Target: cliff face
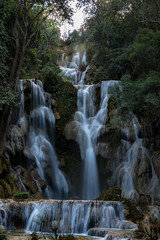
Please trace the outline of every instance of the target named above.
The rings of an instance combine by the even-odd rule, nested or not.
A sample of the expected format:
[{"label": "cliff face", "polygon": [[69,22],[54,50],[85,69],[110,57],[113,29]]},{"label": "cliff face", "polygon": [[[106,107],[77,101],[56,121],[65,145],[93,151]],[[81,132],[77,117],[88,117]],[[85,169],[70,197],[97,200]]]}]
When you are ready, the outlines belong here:
[{"label": "cliff face", "polygon": [[[57,101],[55,99],[51,99],[51,95],[45,93],[46,105],[50,105],[54,113],[56,119],[55,130],[55,138],[53,135],[54,131],[51,133],[47,130],[47,138],[51,143],[53,136],[55,148],[58,158],[58,162],[53,165],[53,170],[48,171],[48,175],[41,175],[37,160],[37,155],[31,150],[31,146],[28,144],[29,138],[29,134],[31,125],[34,121],[39,125],[38,112],[33,112],[33,98],[30,80],[23,80],[24,99],[23,104],[20,109],[16,109],[11,118],[10,126],[8,130],[7,139],[3,153],[0,157],[0,197],[4,198],[13,196],[18,191],[28,191],[30,195],[36,198],[41,198],[45,196],[45,190],[48,184],[55,189],[54,181],[56,181],[54,177],[55,172],[54,167],[56,166],[57,171],[61,171],[65,178],[68,186],[68,194],[67,198],[78,199],[82,198],[82,191],[84,184],[84,161],[82,160],[81,143],[79,133],[80,125],[77,121],[74,115],[75,107],[70,107],[66,108],[67,104],[67,97],[69,93],[73,94],[77,94],[77,90],[71,84],[64,86],[66,93],[61,96],[61,100]],[[144,199],[148,201],[155,200],[159,197],[160,179],[160,174],[159,169],[160,165],[159,136],[159,130],[158,126],[150,127],[144,127],[139,124],[135,116],[133,116],[133,121],[130,126],[122,129],[114,128],[110,125],[110,121],[113,117],[116,111],[113,102],[109,100],[107,116],[105,122],[99,130],[98,138],[94,147],[97,165],[100,190],[101,192],[113,186],[119,186],[122,190],[122,195],[128,198],[137,199]],[[95,114],[98,113],[100,106],[100,97],[102,89],[99,84],[94,87],[94,98]],[[46,160],[50,159],[46,143],[39,141],[42,148],[42,152]],[[45,114],[46,124],[48,129],[50,119]],[[52,174],[54,179],[52,184],[49,179]],[[23,117],[18,114],[23,111]],[[69,95],[70,100],[73,96]],[[49,168],[51,165],[47,163]],[[88,108],[90,106],[88,101]],[[67,118],[65,114],[67,111]]]}]

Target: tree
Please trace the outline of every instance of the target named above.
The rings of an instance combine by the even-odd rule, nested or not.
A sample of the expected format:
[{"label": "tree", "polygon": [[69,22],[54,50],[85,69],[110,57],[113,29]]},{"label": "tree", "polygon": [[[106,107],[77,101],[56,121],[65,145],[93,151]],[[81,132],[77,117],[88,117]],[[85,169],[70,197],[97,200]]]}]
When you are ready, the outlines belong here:
[{"label": "tree", "polygon": [[17,0],[15,1],[10,1],[8,4],[8,1],[4,1],[3,7],[12,29],[13,36],[12,36],[15,43],[13,63],[11,69],[9,78],[9,82],[14,82],[14,76],[16,76],[15,87],[17,89],[18,82],[20,75],[23,63],[26,50],[29,46],[30,42],[34,40],[39,32],[41,26],[43,22],[47,19],[49,15],[53,14],[57,16],[61,16],[69,19],[72,13],[71,9],[68,4],[69,2],[68,0],[64,0],[58,1],[59,0],[46,1],[36,0],[32,1],[28,0],[23,0],[19,1]]}]

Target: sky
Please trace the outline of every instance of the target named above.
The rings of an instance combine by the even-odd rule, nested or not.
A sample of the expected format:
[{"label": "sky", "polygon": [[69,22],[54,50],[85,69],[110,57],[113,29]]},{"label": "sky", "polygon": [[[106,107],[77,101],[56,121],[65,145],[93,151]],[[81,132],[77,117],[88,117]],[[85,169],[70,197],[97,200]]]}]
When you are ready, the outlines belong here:
[{"label": "sky", "polygon": [[83,12],[83,9],[81,9],[77,10],[76,7],[76,2],[77,2],[76,0],[72,0],[71,5],[71,6],[74,10],[74,13],[72,18],[73,20],[74,25],[73,26],[68,24],[67,22],[64,23],[61,28],[61,32],[62,38],[66,33],[68,36],[69,32],[72,32],[75,28],[77,31],[84,22],[84,18],[85,16]]}]

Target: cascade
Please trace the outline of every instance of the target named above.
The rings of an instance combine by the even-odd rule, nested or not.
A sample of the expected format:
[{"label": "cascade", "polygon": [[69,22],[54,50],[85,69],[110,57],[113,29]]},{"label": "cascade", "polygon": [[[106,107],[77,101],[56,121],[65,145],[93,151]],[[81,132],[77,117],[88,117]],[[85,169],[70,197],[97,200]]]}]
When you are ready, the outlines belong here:
[{"label": "cascade", "polygon": [[[72,76],[74,71],[75,79],[75,86],[78,90],[77,105],[77,110],[74,120],[77,124],[78,138],[79,148],[80,146],[81,157],[83,161],[84,169],[83,174],[82,195],[82,199],[94,199],[100,194],[100,190],[98,172],[96,160],[96,154],[95,152],[97,140],[100,134],[100,132],[103,128],[106,122],[107,116],[108,99],[109,99],[108,89],[118,82],[113,80],[101,83],[101,99],[100,108],[97,113],[94,105],[95,99],[95,85],[84,85],[85,76],[89,66],[86,67],[85,71],[79,74],[79,66],[87,64],[86,56],[86,52],[83,53],[82,59],[80,58],[80,54],[77,52],[73,57],[70,64],[66,64],[70,67],[69,68],[65,67],[61,67],[61,70],[68,76]],[[79,79],[79,75],[81,76]]]},{"label": "cascade", "polygon": [[[72,83],[80,85],[83,84],[84,84],[84,80],[89,66],[87,66],[86,52],[85,51],[81,57],[81,54],[79,52],[75,52],[77,53],[72,57],[71,62],[65,62],[65,57],[64,59],[65,54],[63,52],[62,58],[61,65],[60,63],[60,68],[65,75],[73,78],[74,82]],[[79,69],[82,64],[85,69],[85,70],[81,72]]]},{"label": "cascade", "polygon": [[[152,161],[152,157],[148,149],[143,146],[143,140],[138,137],[138,133],[141,126],[140,125],[137,118],[132,114],[131,125],[134,131],[134,135],[135,139],[134,143],[131,145],[127,142],[128,146],[128,150],[125,155],[124,157],[124,161],[118,166],[113,177],[114,179],[115,184],[119,186],[122,190],[123,197],[124,196],[128,198],[134,197],[139,193],[146,193],[151,195],[152,197],[152,201],[153,201],[155,194],[156,196],[159,191],[160,193],[160,186],[159,181],[155,173],[155,172]],[[142,191],[137,193],[136,182],[136,175],[137,163],[140,167],[147,164],[152,176],[150,179],[145,179],[145,181],[146,182],[142,183],[141,190]],[[130,140],[130,136],[129,131],[127,128],[122,130],[126,135],[128,140]],[[140,161],[139,163],[137,162]]]},{"label": "cascade", "polygon": [[[31,156],[35,159],[39,176],[47,183],[47,188],[44,193],[46,197],[53,198],[66,199],[68,196],[68,185],[66,180],[61,170],[59,169],[57,157],[54,148],[54,140],[55,118],[53,113],[51,109],[51,104],[50,95],[44,92],[42,82],[38,80],[39,81],[29,80],[24,80],[25,84],[29,83],[31,87],[30,108],[31,109],[28,122],[25,114],[23,82],[23,80],[20,80],[19,85],[19,89],[21,92],[20,99],[21,97],[21,104],[19,114],[19,119],[16,125],[12,128],[11,132],[10,143],[12,150],[13,157],[19,150],[20,153],[24,151],[28,152]],[[22,181],[21,177],[19,175],[18,179],[20,188],[23,191],[28,191]],[[40,192],[42,191],[39,184],[37,179],[32,176],[33,180],[37,186]],[[21,156],[20,154],[18,164],[22,165],[21,164]],[[14,158],[13,160],[13,166],[14,164]]]},{"label": "cascade", "polygon": [[51,232],[50,224],[56,223],[58,229],[58,233],[70,233],[74,234],[76,233],[87,234],[87,231],[91,228],[97,228],[105,229],[103,228],[116,229],[114,228],[123,229],[130,229],[135,228],[135,224],[129,224],[125,219],[123,213],[124,209],[122,204],[118,202],[111,202],[79,200],[75,201],[71,200],[48,200],[38,201],[18,202],[11,200],[5,200],[0,203],[0,224],[6,227],[11,231],[16,228],[20,229],[24,229],[28,232]]},{"label": "cascade", "polygon": [[109,87],[110,87],[117,83],[117,81],[109,81],[105,82],[102,82],[101,87],[101,102],[99,112],[95,113],[94,103],[94,99],[93,99],[95,95],[94,91],[95,87],[94,85],[85,86],[83,85],[79,87],[78,94],[78,101],[77,99],[78,110],[75,114],[75,121],[77,122],[78,130],[78,140],[80,147],[81,153],[81,157],[84,161],[84,166],[83,189],[83,199],[91,199],[95,198],[99,195],[100,191],[99,185],[97,165],[96,162],[96,154],[95,152],[97,140],[99,136],[101,130],[104,126],[106,122],[107,116],[107,106],[109,97],[108,92]]},{"label": "cascade", "polygon": [[68,192],[68,185],[66,179],[61,171],[58,167],[58,163],[55,151],[53,145],[55,122],[55,118],[53,113],[50,108],[46,104],[45,92],[43,91],[43,87],[41,82],[37,80],[37,84],[33,81],[31,81],[32,97],[32,110],[30,114],[30,124],[27,143],[27,147],[35,158],[38,170],[39,176],[47,182],[48,188],[45,194],[50,198],[67,198]]}]

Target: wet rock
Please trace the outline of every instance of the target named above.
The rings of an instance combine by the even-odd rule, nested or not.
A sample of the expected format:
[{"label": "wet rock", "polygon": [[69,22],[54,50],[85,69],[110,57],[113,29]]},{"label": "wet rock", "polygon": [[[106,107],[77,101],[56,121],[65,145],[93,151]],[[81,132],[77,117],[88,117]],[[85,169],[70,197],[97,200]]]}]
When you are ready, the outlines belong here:
[{"label": "wet rock", "polygon": [[32,176],[35,177],[33,178],[37,180],[39,185],[42,190],[46,188],[46,186],[47,186],[45,181],[40,177],[37,171],[38,170],[34,170],[33,172],[32,170]]},{"label": "wet rock", "polygon": [[23,169],[23,172],[22,181],[26,187],[30,189],[32,193],[36,193],[38,190],[38,188],[34,180],[31,175],[28,171],[29,170]]},{"label": "wet rock", "polygon": [[14,170],[16,170],[17,176],[17,177],[21,177],[21,179],[23,183],[27,189],[27,190],[31,190],[29,191],[34,194],[34,193],[38,192],[38,188],[33,178],[27,169],[20,167],[18,167]]},{"label": "wet rock", "polygon": [[119,224],[120,229],[137,229],[137,225],[131,221],[129,221],[123,220],[125,221],[121,221],[120,226]]},{"label": "wet rock", "polygon": [[23,152],[23,159],[26,166],[28,166],[28,169],[31,171],[37,167],[36,160],[35,158],[31,153],[28,148],[25,148]]},{"label": "wet rock", "polygon": [[64,131],[66,139],[69,140],[73,140],[77,142],[77,132],[78,134],[77,127],[77,123],[73,121],[71,122],[69,122],[65,127],[65,133]]},{"label": "wet rock", "polygon": [[154,152],[153,153],[153,164],[155,172],[159,180],[160,180],[160,151],[156,151]]},{"label": "wet rock", "polygon": [[58,164],[59,164],[59,168],[61,168],[65,167],[65,159],[64,158],[60,158]]},{"label": "wet rock", "polygon": [[104,158],[107,158],[108,154],[109,156],[110,148],[108,143],[98,143],[97,146],[96,151],[96,155],[99,155]]}]

